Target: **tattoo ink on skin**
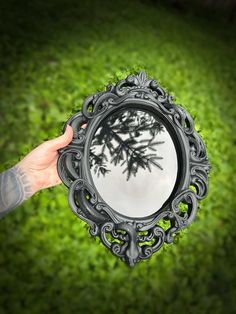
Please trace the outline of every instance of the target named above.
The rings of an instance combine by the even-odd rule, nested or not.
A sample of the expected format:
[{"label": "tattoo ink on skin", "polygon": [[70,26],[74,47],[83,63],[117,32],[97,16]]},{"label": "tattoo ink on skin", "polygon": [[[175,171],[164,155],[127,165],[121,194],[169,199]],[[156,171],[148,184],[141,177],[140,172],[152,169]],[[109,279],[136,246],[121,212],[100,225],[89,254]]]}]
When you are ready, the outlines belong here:
[{"label": "tattoo ink on skin", "polygon": [[22,203],[27,199],[33,195],[33,193],[27,177],[25,173],[17,165],[0,174],[0,219]]}]

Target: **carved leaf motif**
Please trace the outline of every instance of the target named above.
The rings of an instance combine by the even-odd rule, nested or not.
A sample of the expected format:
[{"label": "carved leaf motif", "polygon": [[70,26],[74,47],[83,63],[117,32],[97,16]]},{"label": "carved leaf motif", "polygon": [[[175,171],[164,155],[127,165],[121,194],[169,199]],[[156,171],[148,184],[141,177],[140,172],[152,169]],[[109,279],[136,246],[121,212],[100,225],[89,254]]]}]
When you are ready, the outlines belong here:
[{"label": "carved leaf motif", "polygon": [[142,71],[137,75],[138,85],[141,87],[145,87],[150,80],[148,79],[145,72],[143,71]]}]

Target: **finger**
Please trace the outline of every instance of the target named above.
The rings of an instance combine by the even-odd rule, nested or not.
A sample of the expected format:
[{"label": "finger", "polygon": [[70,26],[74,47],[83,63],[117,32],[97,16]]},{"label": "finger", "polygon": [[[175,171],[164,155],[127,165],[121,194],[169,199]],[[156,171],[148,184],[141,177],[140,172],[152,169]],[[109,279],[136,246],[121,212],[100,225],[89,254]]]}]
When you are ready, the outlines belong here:
[{"label": "finger", "polygon": [[67,125],[66,129],[63,135],[60,136],[54,139],[48,141],[48,147],[50,144],[50,148],[57,150],[66,146],[72,141],[73,135],[73,130],[71,126],[69,125]]}]

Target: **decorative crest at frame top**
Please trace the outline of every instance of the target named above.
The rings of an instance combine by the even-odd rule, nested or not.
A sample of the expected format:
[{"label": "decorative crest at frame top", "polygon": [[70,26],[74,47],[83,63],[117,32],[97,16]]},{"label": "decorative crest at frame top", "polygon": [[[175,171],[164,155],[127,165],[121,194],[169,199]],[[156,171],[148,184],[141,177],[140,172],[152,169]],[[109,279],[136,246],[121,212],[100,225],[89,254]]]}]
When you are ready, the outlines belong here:
[{"label": "decorative crest at frame top", "polygon": [[144,71],[141,71],[139,74],[135,75],[129,75],[126,79],[127,82],[132,84],[132,82],[135,86],[143,88],[148,87],[149,87],[150,83],[150,82],[154,81],[155,83],[155,80],[153,80],[149,79]]}]

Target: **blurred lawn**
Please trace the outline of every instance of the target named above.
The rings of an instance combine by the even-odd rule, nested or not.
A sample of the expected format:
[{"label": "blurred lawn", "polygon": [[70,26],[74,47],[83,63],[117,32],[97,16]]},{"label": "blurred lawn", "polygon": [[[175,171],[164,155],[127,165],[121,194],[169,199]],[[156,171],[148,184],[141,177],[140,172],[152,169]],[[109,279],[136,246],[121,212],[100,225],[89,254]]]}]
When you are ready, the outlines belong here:
[{"label": "blurred lawn", "polygon": [[235,226],[236,214],[234,194],[235,182],[235,119],[236,111],[235,101],[236,63],[235,56],[234,25],[210,15],[203,17],[193,12],[182,12],[156,5],[149,1],[82,1],[28,1],[23,3],[11,0],[1,6],[0,35],[0,101],[1,115],[0,119],[1,171],[13,165],[36,145],[61,133],[63,123],[75,112],[80,110],[83,98],[101,89],[110,82],[123,78],[129,73],[144,69],[150,76],[155,78],[174,95],[177,103],[181,103],[195,118],[196,126],[206,143],[212,166],[209,195],[201,204],[201,209],[193,225],[177,237],[174,244],[163,249],[150,260],[139,264],[133,269],[129,269],[125,264],[114,257],[96,240],[89,238],[85,224],[73,215],[67,203],[67,190],[62,186],[40,192],[19,208],[0,221],[0,313],[129,313],[213,313],[236,313],[236,252],[235,247],[236,233]]}]

